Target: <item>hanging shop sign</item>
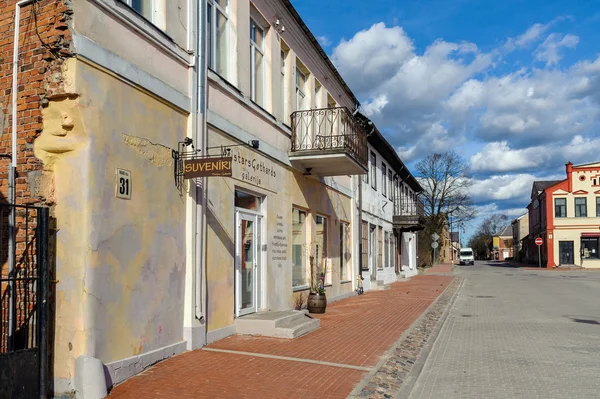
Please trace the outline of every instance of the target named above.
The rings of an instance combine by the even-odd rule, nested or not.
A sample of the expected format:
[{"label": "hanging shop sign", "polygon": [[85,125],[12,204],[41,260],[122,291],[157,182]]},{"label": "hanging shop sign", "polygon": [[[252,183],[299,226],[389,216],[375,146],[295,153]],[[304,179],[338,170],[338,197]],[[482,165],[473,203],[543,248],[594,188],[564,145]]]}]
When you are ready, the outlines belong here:
[{"label": "hanging shop sign", "polygon": [[216,158],[194,159],[184,160],[184,171],[183,175],[184,179],[187,179],[199,177],[213,177],[217,176],[228,177],[232,176],[232,157],[228,157],[224,158]]}]

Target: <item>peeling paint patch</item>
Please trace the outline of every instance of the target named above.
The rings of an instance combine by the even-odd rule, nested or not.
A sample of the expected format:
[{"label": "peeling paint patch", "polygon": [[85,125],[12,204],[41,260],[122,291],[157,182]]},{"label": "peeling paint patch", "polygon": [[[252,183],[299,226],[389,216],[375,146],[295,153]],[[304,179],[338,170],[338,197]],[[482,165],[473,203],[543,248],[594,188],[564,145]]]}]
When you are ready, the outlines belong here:
[{"label": "peeling paint patch", "polygon": [[123,141],[145,159],[149,161],[156,166],[160,167],[167,166],[172,166],[173,162],[171,153],[171,149],[163,145],[154,143],[147,139],[126,134],[122,134]]}]

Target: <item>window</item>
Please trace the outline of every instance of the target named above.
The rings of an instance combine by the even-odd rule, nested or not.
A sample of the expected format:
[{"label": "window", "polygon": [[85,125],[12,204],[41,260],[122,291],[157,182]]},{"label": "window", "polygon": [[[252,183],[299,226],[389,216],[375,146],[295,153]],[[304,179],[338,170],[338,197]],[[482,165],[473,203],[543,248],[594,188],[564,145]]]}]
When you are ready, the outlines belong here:
[{"label": "window", "polygon": [[263,106],[264,102],[264,52],[263,46],[264,38],[264,30],[261,26],[257,24],[255,20],[251,17],[250,22],[250,71],[251,77],[250,81],[251,85],[251,100],[260,105]]},{"label": "window", "polygon": [[335,108],[336,106],[336,102],[330,94],[328,94],[327,97],[327,107],[330,108]]},{"label": "window", "polygon": [[325,273],[325,282],[329,284],[331,283],[331,278],[330,274],[327,269],[328,226],[326,217],[317,215],[316,218],[316,226],[315,259],[315,265],[317,269],[317,273]]},{"label": "window", "polygon": [[586,198],[584,197],[576,197],[575,200],[575,217],[587,217],[587,205]]},{"label": "window", "polygon": [[227,31],[228,17],[227,13],[228,7],[228,0],[208,0],[207,11],[208,53],[208,65],[213,71],[226,78],[227,76]]},{"label": "window", "polygon": [[555,217],[566,217],[566,198],[556,198],[555,201]]},{"label": "window", "polygon": [[377,265],[378,269],[382,269],[383,267],[383,231],[381,225],[378,229],[378,237],[377,258],[378,260]]},{"label": "window", "polygon": [[293,208],[292,213],[292,279],[293,287],[299,287],[308,285],[307,275],[306,238],[306,212]]},{"label": "window", "polygon": [[390,262],[390,258],[389,253],[390,255],[389,248],[389,234],[387,231],[384,233],[385,257],[386,257],[384,266],[387,267],[388,267]]},{"label": "window", "polygon": [[307,109],[306,104],[306,87],[307,77],[305,73],[298,68],[296,68],[296,110],[303,110]]},{"label": "window", "polygon": [[390,258],[389,267],[395,267],[395,243],[394,236],[393,232],[390,232],[390,237],[389,235],[390,243],[390,255],[389,260]]},{"label": "window", "polygon": [[389,199],[392,200],[393,200],[393,192],[392,175],[392,171],[390,168],[388,171],[388,175],[389,193]]},{"label": "window", "polygon": [[315,107],[318,108],[322,108],[321,94],[322,86],[315,78]]},{"label": "window", "polygon": [[362,270],[369,270],[369,259],[368,255],[369,243],[369,237],[368,239],[369,229],[368,222],[362,221],[361,230],[361,264]]},{"label": "window", "polygon": [[350,261],[351,256],[350,249],[349,224],[341,221],[340,226],[340,281],[344,281],[349,279],[348,272],[348,265]]},{"label": "window", "polygon": [[596,197],[596,216],[599,217],[600,217],[600,197]]},{"label": "window", "polygon": [[381,166],[382,182],[382,192],[383,196],[386,196],[387,194],[387,183],[386,185],[387,179],[387,172],[385,163],[382,162]]},{"label": "window", "polygon": [[371,152],[371,165],[370,163],[371,171],[371,187],[376,190],[377,190],[376,177],[376,154],[373,152]]},{"label": "window", "polygon": [[598,243],[599,239],[596,237],[591,238],[581,238],[581,247],[582,259],[599,259],[599,252]]},{"label": "window", "polygon": [[281,89],[281,99],[282,113],[281,118],[284,123],[288,123],[288,109],[287,105],[288,99],[288,94],[286,76],[286,60],[287,56],[286,51],[282,50],[280,54],[281,60],[281,83],[280,81]]}]

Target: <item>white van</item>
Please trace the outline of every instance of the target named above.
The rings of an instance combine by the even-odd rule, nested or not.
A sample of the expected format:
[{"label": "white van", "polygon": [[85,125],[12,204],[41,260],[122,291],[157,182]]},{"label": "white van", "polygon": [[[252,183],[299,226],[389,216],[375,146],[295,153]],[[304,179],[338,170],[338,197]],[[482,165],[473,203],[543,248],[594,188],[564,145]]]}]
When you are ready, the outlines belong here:
[{"label": "white van", "polygon": [[465,265],[467,264],[474,265],[474,257],[473,252],[471,248],[461,248],[460,251],[459,259],[460,265]]}]

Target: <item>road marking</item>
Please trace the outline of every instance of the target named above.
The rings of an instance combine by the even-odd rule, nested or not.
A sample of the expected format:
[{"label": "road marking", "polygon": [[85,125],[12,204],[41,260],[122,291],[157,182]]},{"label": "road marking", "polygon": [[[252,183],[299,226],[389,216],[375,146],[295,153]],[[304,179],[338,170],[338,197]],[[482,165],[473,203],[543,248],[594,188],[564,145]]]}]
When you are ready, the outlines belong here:
[{"label": "road marking", "polygon": [[367,367],[351,365],[308,359],[292,357],[265,354],[241,351],[223,349],[213,348],[207,348],[205,347],[201,350],[216,352],[244,355],[264,358],[284,360],[316,364],[335,367],[352,369],[356,370],[365,371],[371,371],[374,369],[371,367]]}]

